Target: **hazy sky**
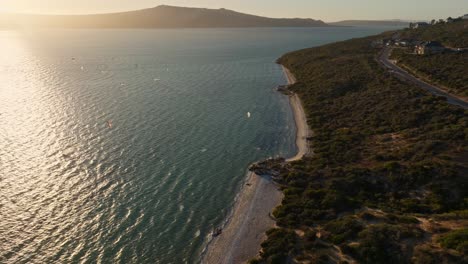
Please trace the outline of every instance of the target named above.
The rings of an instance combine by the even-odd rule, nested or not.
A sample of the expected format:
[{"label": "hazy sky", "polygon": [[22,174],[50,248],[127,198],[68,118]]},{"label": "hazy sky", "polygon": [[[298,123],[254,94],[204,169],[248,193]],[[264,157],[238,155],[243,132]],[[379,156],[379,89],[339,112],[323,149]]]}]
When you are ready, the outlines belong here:
[{"label": "hazy sky", "polygon": [[457,16],[468,13],[468,0],[339,0],[161,0],[33,0],[0,0],[0,12],[54,13],[52,14],[63,13],[70,14],[114,12],[152,7],[162,4],[182,6],[217,8],[222,7],[248,13],[274,17],[306,17],[331,21],[347,19],[418,19],[445,18],[449,16]]}]

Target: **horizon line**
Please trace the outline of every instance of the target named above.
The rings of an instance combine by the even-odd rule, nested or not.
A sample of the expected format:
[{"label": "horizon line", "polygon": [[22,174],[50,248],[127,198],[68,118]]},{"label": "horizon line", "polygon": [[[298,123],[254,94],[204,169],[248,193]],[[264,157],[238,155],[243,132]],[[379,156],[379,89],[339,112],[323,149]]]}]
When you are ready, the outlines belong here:
[{"label": "horizon line", "polygon": [[[366,18],[350,18],[335,20],[326,21],[322,19],[317,18],[305,17],[280,17],[268,16],[253,14],[248,12],[238,11],[232,9],[222,8],[194,7],[192,6],[178,6],[162,4],[160,5],[143,8],[133,9],[118,11],[101,12],[79,13],[53,13],[31,12],[16,12],[0,11],[0,15],[19,15],[42,16],[83,16],[104,15],[108,15],[134,12],[163,7],[185,8],[192,9],[222,10],[226,10],[244,14],[262,17],[277,19],[305,19],[320,20],[326,23],[333,23],[345,21],[375,21],[398,22],[415,22],[419,21],[424,22],[430,21],[432,19],[394,18],[390,19],[386,18],[379,19],[373,18],[372,19]],[[432,18],[435,19],[441,19],[439,18]]]}]

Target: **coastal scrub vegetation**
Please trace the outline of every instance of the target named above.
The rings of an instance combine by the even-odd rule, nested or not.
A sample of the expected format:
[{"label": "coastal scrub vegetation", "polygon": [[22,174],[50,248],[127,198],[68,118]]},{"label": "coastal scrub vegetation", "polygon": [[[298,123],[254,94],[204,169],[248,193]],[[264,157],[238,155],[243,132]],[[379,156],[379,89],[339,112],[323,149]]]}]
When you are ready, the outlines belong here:
[{"label": "coastal scrub vegetation", "polygon": [[419,76],[421,76],[431,82],[443,86],[449,92],[464,97],[468,97],[468,76],[467,72],[468,62],[468,52],[462,52],[458,53],[454,52],[448,52],[441,54],[423,55],[425,56],[415,55],[410,49],[395,49],[392,54],[392,58],[397,60],[399,65]]},{"label": "coastal scrub vegetation", "polygon": [[465,254],[468,254],[468,228],[463,228],[465,229],[457,230],[453,231],[443,236],[439,239],[440,244],[445,248],[454,249]]},{"label": "coastal scrub vegetation", "polygon": [[442,23],[434,25],[427,27],[423,27],[416,29],[406,29],[401,31],[400,37],[402,38],[423,40],[424,41],[436,41],[440,42],[446,46],[454,48],[459,48],[468,47],[468,20],[461,20],[456,22],[448,23]]},{"label": "coastal scrub vegetation", "polygon": [[401,81],[381,67],[375,59],[379,51],[371,47],[371,41],[384,37],[381,35],[336,43],[286,54],[278,62],[290,69],[299,81],[289,88],[300,95],[308,118],[308,123],[314,133],[310,139],[314,155],[281,167],[275,178],[286,196],[273,214],[277,221],[277,228],[268,232],[260,257],[251,263],[466,263],[468,208],[468,111],[447,103],[445,98],[432,95],[412,84]]},{"label": "coastal scrub vegetation", "polygon": [[[412,48],[405,48],[395,49],[392,55],[393,59],[397,60],[399,65],[410,72],[442,87],[449,92],[464,98],[468,98],[468,76],[467,72],[468,52],[468,20],[459,20],[449,23],[441,23],[426,27],[415,29],[406,29],[399,32],[399,37],[403,39],[409,39],[415,41],[438,41],[442,43],[450,49],[441,54],[415,55]],[[457,51],[458,47],[462,50]]]}]

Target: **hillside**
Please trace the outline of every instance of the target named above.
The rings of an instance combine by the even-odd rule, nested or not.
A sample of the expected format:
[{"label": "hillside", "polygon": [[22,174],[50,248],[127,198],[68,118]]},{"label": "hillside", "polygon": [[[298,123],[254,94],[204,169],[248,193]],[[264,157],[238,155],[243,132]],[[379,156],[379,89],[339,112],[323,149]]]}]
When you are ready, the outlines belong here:
[{"label": "hillside", "polygon": [[438,41],[450,47],[463,48],[467,49],[463,52],[455,52],[452,50],[448,50],[440,54],[433,54],[422,56],[415,55],[413,47],[394,49],[392,57],[399,63],[397,64],[410,72],[444,88],[444,90],[463,98],[468,98],[468,24],[468,20],[452,22],[451,23],[439,24],[428,27],[415,30],[404,30],[400,32],[401,37],[422,41]]},{"label": "hillside", "polygon": [[412,73],[425,79],[431,83],[438,85],[448,92],[463,98],[468,99],[468,76],[467,72],[468,62],[468,52],[462,52],[458,53],[454,52],[448,52],[440,54],[434,54],[427,56],[423,56],[415,55],[411,49],[395,49],[391,57],[396,60],[399,66]]},{"label": "hillside", "polygon": [[406,29],[401,32],[401,38],[415,39],[427,41],[438,41],[449,47],[458,47],[463,48],[468,47],[468,20],[456,21],[458,22],[438,24],[427,27],[416,29]]},{"label": "hillside", "polygon": [[324,22],[318,20],[308,19],[285,19],[270,18],[246,14],[241,13],[225,9],[215,9],[193,8],[166,6],[164,5],[153,8],[135,11],[109,14],[83,15],[10,15],[0,19],[0,27],[2,27],[1,22],[12,24],[18,27],[30,26],[39,27],[91,28],[182,28],[233,27],[304,27],[327,26]]},{"label": "hillside", "polygon": [[399,27],[407,27],[409,24],[409,22],[398,20],[346,20],[342,21],[329,23],[328,24],[336,26],[380,26]]},{"label": "hillside", "polygon": [[278,227],[267,232],[268,238],[262,245],[261,257],[250,263],[467,263],[468,244],[468,143],[468,112],[450,104],[443,98],[435,96],[410,83],[401,81],[381,67],[375,59],[381,49],[371,47],[371,41],[392,36],[391,32],[378,36],[355,39],[290,53],[282,57],[278,62],[291,70],[299,81],[289,88],[300,96],[308,117],[308,123],[314,133],[310,140],[315,155],[289,165],[278,164],[275,169],[281,172],[276,181],[281,185],[285,197],[281,205],[274,212]]}]

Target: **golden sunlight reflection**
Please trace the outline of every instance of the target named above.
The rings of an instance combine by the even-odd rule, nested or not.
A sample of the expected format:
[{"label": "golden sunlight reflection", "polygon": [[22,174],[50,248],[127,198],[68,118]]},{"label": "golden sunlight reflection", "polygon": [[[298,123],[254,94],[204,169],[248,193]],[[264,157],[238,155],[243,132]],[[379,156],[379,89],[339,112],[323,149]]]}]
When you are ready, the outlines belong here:
[{"label": "golden sunlight reflection", "polygon": [[[51,189],[54,183],[53,166],[61,166],[61,160],[57,160],[55,164],[50,162],[51,155],[60,151],[63,138],[66,133],[60,133],[59,127],[63,124],[60,117],[64,111],[62,98],[58,92],[54,91],[52,86],[55,85],[53,70],[41,65],[40,61],[34,56],[34,52],[29,49],[26,36],[21,33],[8,31],[0,32],[0,42],[2,46],[0,53],[0,145],[4,147],[0,152],[0,177],[5,176],[0,183],[0,189],[6,199],[14,199],[14,203],[10,203],[2,209],[4,213],[19,217],[27,217],[30,205],[40,199],[48,199],[55,194]],[[23,193],[34,188],[35,198],[28,193]],[[8,166],[1,166],[1,164],[8,164]]]},{"label": "golden sunlight reflection", "polygon": [[[0,203],[4,245],[0,245],[0,251],[7,249],[21,249],[32,243],[44,243],[53,233],[37,233],[32,239],[27,233],[36,230],[49,230],[58,234],[64,228],[71,228],[79,216],[70,212],[71,205],[75,200],[70,190],[77,180],[73,175],[81,175],[85,173],[76,164],[82,162],[84,156],[78,152],[78,138],[72,129],[76,127],[75,121],[70,116],[73,112],[67,103],[71,99],[64,94],[65,80],[60,80],[56,66],[52,63],[44,61],[44,50],[33,48],[31,36],[26,32],[0,31],[0,42],[2,46],[0,53],[0,147],[0,189],[1,199]],[[92,182],[85,186],[95,186]],[[29,230],[21,233],[20,230]],[[16,259],[11,259],[13,264]]]},{"label": "golden sunlight reflection", "polygon": [[6,153],[10,159],[19,159],[23,162],[14,162],[25,168],[31,167],[30,162],[36,159],[41,159],[43,153],[40,145],[40,141],[32,140],[36,134],[41,132],[41,128],[44,124],[42,121],[49,119],[50,112],[46,109],[50,106],[50,102],[45,101],[40,92],[46,85],[43,79],[44,73],[39,64],[32,55],[25,44],[21,33],[15,32],[2,32],[0,36],[0,41],[2,45],[0,52],[0,113],[1,115],[0,124],[2,140],[8,140],[11,146],[23,146],[19,148],[12,148]]}]

